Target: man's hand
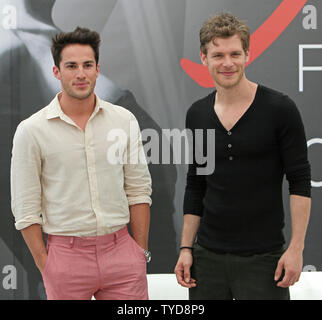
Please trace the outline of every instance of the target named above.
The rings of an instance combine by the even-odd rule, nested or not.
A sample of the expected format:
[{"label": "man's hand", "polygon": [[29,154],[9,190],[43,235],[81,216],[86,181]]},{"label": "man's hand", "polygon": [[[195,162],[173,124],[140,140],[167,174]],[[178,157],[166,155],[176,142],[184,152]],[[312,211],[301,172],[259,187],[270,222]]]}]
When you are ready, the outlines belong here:
[{"label": "man's hand", "polygon": [[302,271],[303,263],[303,259],[302,252],[303,251],[289,248],[285,252],[281,257],[276,268],[274,280],[277,281],[280,279],[283,269],[285,272],[284,277],[281,281],[277,282],[277,286],[284,288],[288,287],[295,284],[299,279]]},{"label": "man's hand", "polygon": [[177,281],[181,286],[188,288],[196,287],[196,280],[191,278],[190,273],[190,269],[192,265],[193,261],[193,259],[192,254],[190,249],[182,249],[176,266],[174,271],[176,275]]}]

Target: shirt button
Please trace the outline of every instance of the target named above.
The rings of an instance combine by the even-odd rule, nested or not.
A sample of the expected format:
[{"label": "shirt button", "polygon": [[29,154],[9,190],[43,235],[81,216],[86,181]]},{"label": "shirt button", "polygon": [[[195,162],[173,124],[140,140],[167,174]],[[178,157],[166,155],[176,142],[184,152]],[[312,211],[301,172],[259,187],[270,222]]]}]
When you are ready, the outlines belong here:
[{"label": "shirt button", "polygon": [[232,144],[228,144],[228,148],[232,148]]},{"label": "shirt button", "polygon": [[233,160],[233,156],[229,156],[229,160],[232,161]]},{"label": "shirt button", "polygon": [[227,132],[228,135],[232,135],[232,132],[230,131]]}]

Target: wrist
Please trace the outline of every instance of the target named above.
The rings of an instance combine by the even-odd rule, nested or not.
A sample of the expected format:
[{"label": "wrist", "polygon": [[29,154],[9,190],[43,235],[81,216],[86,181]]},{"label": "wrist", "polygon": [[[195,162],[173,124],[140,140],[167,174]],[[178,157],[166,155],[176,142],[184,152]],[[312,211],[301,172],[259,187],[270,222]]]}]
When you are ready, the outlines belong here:
[{"label": "wrist", "polygon": [[192,251],[193,249],[193,247],[191,246],[181,246],[180,248],[180,252],[182,250],[186,250],[187,249]]},{"label": "wrist", "polygon": [[180,254],[183,253],[187,253],[192,254],[193,250],[193,247],[189,246],[181,246],[180,249]]},{"label": "wrist", "polygon": [[135,242],[143,249],[148,251],[148,242],[147,237],[143,236],[140,237],[136,235],[134,237],[134,235],[132,236]]},{"label": "wrist", "polygon": [[35,259],[34,258],[35,262],[35,263],[37,267],[40,271],[42,271],[46,263],[48,256],[48,255],[49,254],[45,253],[39,256]]},{"label": "wrist", "polygon": [[290,243],[289,248],[288,246],[288,250],[297,252],[302,253],[304,250],[304,244],[300,244]]}]

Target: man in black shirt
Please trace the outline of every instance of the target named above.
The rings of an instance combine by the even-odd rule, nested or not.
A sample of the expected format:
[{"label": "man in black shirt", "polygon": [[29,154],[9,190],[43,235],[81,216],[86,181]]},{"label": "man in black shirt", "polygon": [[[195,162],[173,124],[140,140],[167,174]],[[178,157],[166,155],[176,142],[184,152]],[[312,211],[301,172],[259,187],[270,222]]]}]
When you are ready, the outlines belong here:
[{"label": "man in black shirt", "polygon": [[[189,289],[190,299],[289,299],[289,287],[298,281],[302,270],[304,242],[310,211],[310,166],[308,162],[305,133],[300,115],[293,101],[283,94],[250,81],[245,77],[245,66],[249,58],[249,29],[245,24],[229,13],[207,19],[200,32],[201,61],[207,67],[216,85],[216,91],[193,104],[187,112],[186,127],[194,132],[195,129],[216,129],[215,154],[215,171],[208,175],[198,175],[197,168],[201,166],[195,160],[189,166],[184,202],[184,221],[180,254],[175,270],[178,283]],[[284,173],[289,183],[292,235],[288,248],[284,251],[283,246],[285,241],[283,236],[284,218],[282,195],[282,184]],[[194,148],[198,148],[199,141],[194,138]],[[199,148],[207,146],[204,140]]]}]

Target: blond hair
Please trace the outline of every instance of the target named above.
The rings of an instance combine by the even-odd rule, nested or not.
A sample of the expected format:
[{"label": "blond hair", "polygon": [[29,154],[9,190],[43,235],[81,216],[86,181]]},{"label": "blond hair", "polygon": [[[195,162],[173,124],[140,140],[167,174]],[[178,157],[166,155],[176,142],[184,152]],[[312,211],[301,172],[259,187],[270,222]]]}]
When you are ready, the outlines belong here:
[{"label": "blond hair", "polygon": [[224,13],[219,15],[213,16],[208,19],[204,22],[202,27],[200,31],[200,49],[203,54],[207,54],[208,44],[216,38],[227,38],[235,35],[239,35],[242,43],[243,51],[247,52],[249,48],[250,38],[250,32],[248,27],[245,23],[229,13]]}]

